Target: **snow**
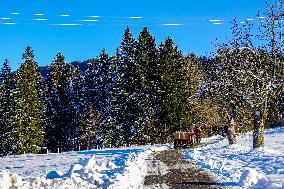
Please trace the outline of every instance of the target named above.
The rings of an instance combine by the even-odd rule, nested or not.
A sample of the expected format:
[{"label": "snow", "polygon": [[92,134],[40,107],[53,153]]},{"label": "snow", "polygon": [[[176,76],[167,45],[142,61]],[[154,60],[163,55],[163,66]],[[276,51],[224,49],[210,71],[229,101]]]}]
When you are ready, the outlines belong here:
[{"label": "snow", "polygon": [[51,154],[36,154],[38,155],[30,154],[26,155],[8,156],[0,158],[0,170],[7,170],[11,172],[16,173],[20,175],[24,178],[33,177],[43,177],[49,172],[53,170],[64,172],[68,171],[71,164],[75,163],[81,159],[88,158],[92,157],[92,153],[86,152],[63,152],[65,153]]},{"label": "snow", "polygon": [[[168,149],[172,146],[167,144],[165,145],[159,145],[123,148],[115,149],[107,149],[60,153],[58,154],[8,156],[0,159],[0,189],[16,188],[23,189],[33,188],[49,189],[53,188],[60,189],[75,189],[84,188],[88,189],[97,188],[109,188],[113,189],[118,188],[122,189],[131,188],[143,188],[144,177],[149,173],[158,174],[162,175],[167,173],[167,167],[160,162],[149,164],[153,152]],[[284,127],[280,128],[272,129],[265,132],[265,148],[252,149],[252,133],[245,134],[238,136],[237,141],[238,143],[234,145],[229,145],[227,140],[220,136],[203,139],[202,143],[207,144],[202,147],[185,150],[184,155],[185,159],[196,162],[198,165],[211,172],[218,178],[221,185],[233,188],[281,189],[284,189]],[[147,188],[163,188],[163,185],[154,185]]]},{"label": "snow", "polygon": [[[144,178],[147,172],[147,166],[145,162],[149,155],[154,151],[164,150],[169,148],[169,145],[156,145],[152,146],[134,147],[128,148],[95,150],[76,152],[71,152],[58,154],[36,155],[9,156],[0,159],[0,163],[2,171],[0,171],[0,189],[7,189],[11,187],[16,187],[20,189],[37,188],[45,189],[54,188],[58,189],[101,188],[138,188],[142,186]],[[45,163],[44,161],[48,159]]]},{"label": "snow", "polygon": [[252,133],[241,135],[237,137],[237,144],[233,145],[229,145],[227,140],[220,136],[213,137],[202,140],[202,143],[208,143],[206,146],[188,150],[184,154],[185,158],[195,162],[199,165],[215,174],[224,185],[235,187],[239,186],[239,188],[278,189],[283,189],[284,187],[284,127],[270,130],[265,132],[265,148],[252,149]]},{"label": "snow", "polygon": [[[153,152],[156,151],[166,150],[170,147],[168,146],[163,146],[165,147],[155,148],[151,149],[141,153],[138,155],[135,161],[131,161],[131,159],[126,163],[126,167],[125,174],[119,175],[117,176],[115,181],[109,188],[113,189],[117,189],[117,188],[121,189],[134,188],[143,188],[144,178],[146,176],[148,171],[147,162],[146,160],[150,157]],[[134,158],[136,157],[131,157]]]},{"label": "snow", "polygon": [[245,170],[244,171],[240,177],[239,182],[241,186],[243,186],[247,187],[252,186],[258,183],[260,179],[266,180],[265,176],[259,173],[254,169],[250,168],[248,168]]}]

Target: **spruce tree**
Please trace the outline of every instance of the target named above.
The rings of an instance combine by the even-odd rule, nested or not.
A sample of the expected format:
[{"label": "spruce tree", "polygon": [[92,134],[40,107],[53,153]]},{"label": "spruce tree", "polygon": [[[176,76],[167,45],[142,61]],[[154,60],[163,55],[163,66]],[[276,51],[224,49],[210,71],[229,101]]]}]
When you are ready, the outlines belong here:
[{"label": "spruce tree", "polygon": [[14,135],[15,129],[14,131],[12,123],[12,119],[15,114],[15,100],[12,91],[14,90],[15,86],[15,82],[13,74],[11,72],[11,68],[10,68],[8,60],[4,60],[3,66],[1,70],[0,80],[1,84],[0,89],[0,155],[5,155],[13,153],[13,149],[15,140]]},{"label": "spruce tree", "polygon": [[[189,127],[190,122],[189,115],[190,113],[188,100],[190,95],[189,91],[189,87],[187,85],[187,77],[185,67],[185,63],[182,55],[180,51],[175,47],[172,38],[167,38],[164,44],[160,45],[159,52],[159,70],[161,82],[160,87],[159,93],[160,99],[160,106],[161,122],[159,130],[162,135],[171,136],[172,133],[183,128]],[[162,136],[159,137],[162,138]]]},{"label": "spruce tree", "polygon": [[110,74],[111,59],[106,52],[104,48],[98,58],[95,61],[95,67],[94,74],[93,78],[88,78],[94,81],[94,83],[93,88],[89,89],[90,92],[91,90],[94,94],[94,102],[92,105],[96,107],[100,113],[104,116],[107,114],[109,106],[111,91],[111,72]]},{"label": "spruce tree", "polygon": [[112,137],[111,141],[115,141],[113,139],[114,135],[118,138],[115,145],[126,145],[128,146],[134,144],[134,137],[138,127],[139,123],[139,114],[140,110],[139,103],[139,98],[141,87],[141,78],[139,74],[138,66],[136,60],[137,47],[137,43],[133,37],[131,32],[129,28],[126,28],[120,47],[117,51],[115,56],[113,60],[113,64],[112,68],[114,71],[113,79],[114,78],[113,90],[111,108],[111,125],[116,125],[115,132],[112,132]]},{"label": "spruce tree", "polygon": [[65,130],[62,127],[64,123],[65,117],[63,117],[63,113],[61,108],[62,106],[62,99],[65,93],[62,89],[62,83],[66,78],[65,73],[66,75],[66,67],[64,57],[60,52],[56,57],[56,58],[48,68],[48,72],[46,82],[46,98],[45,100],[47,108],[46,109],[46,116],[47,120],[45,126],[45,133],[46,131],[45,140],[45,145],[49,150],[54,151],[58,148],[62,147],[61,136]]},{"label": "spruce tree", "polygon": [[120,119],[119,115],[121,115],[121,110],[123,110],[124,105],[121,103],[119,103],[121,93],[120,92],[121,88],[120,81],[122,81],[121,76],[123,68],[123,61],[122,63],[120,48],[117,48],[115,54],[112,59],[111,69],[112,73],[111,75],[112,79],[111,89],[110,104],[109,110],[108,117],[103,120],[101,125],[103,130],[105,131],[105,135],[103,141],[103,146],[111,147],[122,146],[124,142],[123,143],[122,129],[121,125],[119,123]]},{"label": "spruce tree", "polygon": [[138,67],[136,63],[137,44],[135,40],[132,36],[132,34],[129,28],[126,28],[121,44],[119,53],[120,58],[118,59],[117,66],[118,66],[116,74],[117,74],[116,79],[117,78],[115,85],[115,100],[114,104],[116,107],[116,112],[115,119],[116,123],[120,129],[124,145],[130,146],[129,145],[133,144],[133,137],[137,131],[138,125],[140,107],[139,106],[139,95],[141,87],[141,78],[138,71]]},{"label": "spruce tree", "polygon": [[39,71],[37,63],[34,60],[34,55],[31,47],[28,47],[23,55],[23,62],[20,67],[17,73],[17,77],[16,86],[14,93],[16,100],[16,109],[15,114],[13,117],[13,126],[15,130],[15,153],[19,154],[26,153],[35,153],[39,151],[43,143],[44,134],[43,125],[45,117],[44,116],[44,107],[42,85],[42,77]]},{"label": "spruce tree", "polygon": [[84,85],[85,85],[84,89],[86,93],[86,104],[90,105],[95,104],[96,95],[94,90],[95,86],[95,77],[96,71],[97,59],[91,59],[87,64],[87,68],[84,74]]},{"label": "spruce tree", "polygon": [[49,67],[49,70],[46,83],[46,100],[47,108],[46,110],[47,120],[45,128],[46,128],[46,136],[45,140],[46,146],[50,149],[54,151],[58,148],[62,150],[73,150],[76,146],[76,139],[77,133],[79,129],[79,124],[84,107],[84,103],[83,92],[81,88],[82,84],[78,81],[82,80],[80,72],[78,69],[71,65],[66,64],[64,55],[62,53],[58,53],[55,59]]},{"label": "spruce tree", "polygon": [[67,78],[68,79],[63,82],[63,90],[65,94],[66,100],[65,104],[61,107],[62,112],[64,112],[66,122],[65,123],[65,135],[64,135],[66,140],[61,140],[64,144],[63,149],[68,151],[76,148],[76,137],[79,130],[80,122],[81,117],[84,109],[84,106],[82,100],[83,95],[82,97],[80,86],[81,86],[80,81],[80,72],[78,68],[77,68],[73,65],[66,64],[67,68],[67,73],[66,71]]},{"label": "spruce tree", "polygon": [[158,111],[159,107],[158,102],[158,91],[159,77],[157,57],[157,51],[154,37],[150,33],[149,28],[143,28],[138,37],[137,44],[137,49],[136,62],[138,70],[138,77],[141,78],[141,87],[139,90],[138,100],[139,102],[139,116],[137,132],[136,131],[135,139],[138,144],[152,143],[157,140],[158,130],[154,128],[159,126],[159,118]]}]

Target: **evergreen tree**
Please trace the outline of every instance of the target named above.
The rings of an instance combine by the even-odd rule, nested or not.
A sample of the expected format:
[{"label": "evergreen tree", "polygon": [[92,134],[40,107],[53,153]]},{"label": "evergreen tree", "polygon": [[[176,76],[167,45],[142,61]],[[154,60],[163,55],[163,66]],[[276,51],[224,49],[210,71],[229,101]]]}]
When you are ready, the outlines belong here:
[{"label": "evergreen tree", "polygon": [[135,137],[136,143],[141,144],[149,143],[149,142],[153,143],[157,138],[159,131],[154,127],[158,127],[159,123],[159,118],[158,111],[159,107],[158,100],[158,91],[159,77],[157,57],[157,51],[154,37],[149,32],[148,28],[143,28],[138,37],[137,45],[137,49],[136,62],[138,70],[139,77],[141,78],[141,87],[138,94],[139,108],[139,118],[137,126],[138,126],[137,131]]},{"label": "evergreen tree", "polygon": [[34,55],[31,47],[28,47],[23,55],[24,62],[20,65],[17,75],[16,87],[14,92],[16,100],[16,109],[15,114],[13,117],[13,126],[15,130],[15,153],[19,154],[26,153],[34,153],[39,151],[43,143],[44,133],[43,128],[44,118],[44,107],[42,85],[42,77],[38,69],[38,65],[34,60]]},{"label": "evergreen tree", "polygon": [[109,106],[111,91],[111,83],[112,85],[111,78],[110,68],[111,64],[111,60],[105,50],[106,49],[103,49],[100,55],[95,61],[94,71],[95,71],[93,78],[91,78],[94,82],[93,88],[89,89],[89,90],[93,91],[94,95],[94,102],[95,103],[91,104],[97,108],[99,112],[101,112],[104,117],[108,111]]},{"label": "evergreen tree", "polygon": [[[172,133],[176,131],[189,126],[190,122],[190,118],[189,99],[190,95],[189,87],[187,84],[188,79],[186,73],[185,66],[185,62],[181,53],[175,46],[174,48],[173,40],[170,38],[166,38],[165,44],[161,44],[159,50],[159,71],[161,79],[160,92],[160,107],[161,120],[163,120],[160,125],[161,125],[160,131],[161,135],[171,136]],[[161,139],[164,136],[160,136]]]},{"label": "evergreen tree", "polygon": [[94,60],[89,62],[85,75],[86,97],[87,95],[86,105],[94,108],[100,112],[101,118],[101,123],[96,127],[100,128],[100,140],[96,140],[99,146],[105,145],[109,146],[113,142],[109,142],[106,138],[111,138],[111,132],[109,132],[115,128],[109,128],[108,125],[110,124],[109,121],[111,118],[111,103],[113,96],[112,97],[113,91],[113,77],[114,75],[112,69],[114,69],[112,62],[112,57],[109,57],[104,48],[100,55]]},{"label": "evergreen tree", "polygon": [[47,106],[46,110],[47,122],[46,120],[45,131],[46,132],[45,139],[45,144],[48,149],[54,151],[58,148],[63,146],[61,139],[61,135],[64,134],[65,115],[62,114],[64,113],[62,110],[63,98],[65,101],[65,91],[63,91],[62,86],[63,81],[66,80],[66,71],[65,58],[60,52],[56,57],[56,58],[48,68],[48,72],[46,82],[46,97],[45,101]]},{"label": "evergreen tree", "polygon": [[84,89],[86,93],[86,104],[90,105],[95,104],[96,95],[94,90],[95,88],[95,81],[96,69],[96,65],[97,59],[91,59],[87,64],[87,68],[84,75],[84,79],[85,89]]},{"label": "evergreen tree", "polygon": [[65,143],[65,150],[72,150],[76,148],[77,140],[76,136],[79,131],[80,127],[80,121],[85,109],[84,96],[84,92],[82,91],[83,83],[80,82],[84,79],[82,79],[80,70],[74,66],[72,65],[68,65],[67,63],[67,79],[63,84],[63,90],[64,90],[67,97],[67,101],[66,106],[63,107],[63,111],[65,112],[66,118],[66,126],[67,126],[65,131],[67,140]]},{"label": "evergreen tree", "polygon": [[123,136],[121,135],[122,131],[122,127],[118,124],[119,118],[118,116],[120,115],[124,105],[119,103],[119,95],[122,95],[118,92],[120,91],[121,71],[122,71],[123,63],[121,57],[120,49],[118,47],[114,56],[112,59],[112,64],[110,68],[112,73],[111,75],[112,79],[110,102],[110,106],[108,116],[104,119],[102,121],[101,126],[104,131],[105,135],[103,141],[103,146],[112,147],[118,146],[122,146],[123,144]]},{"label": "evergreen tree", "polygon": [[73,150],[76,146],[76,139],[77,133],[79,129],[80,121],[82,115],[85,108],[84,97],[84,92],[81,73],[78,69],[71,65],[66,64],[64,54],[58,53],[55,59],[49,67],[49,70],[46,83],[46,100],[47,108],[46,110],[47,120],[45,128],[46,128],[46,135],[45,142],[47,147],[52,150],[56,150],[58,147],[62,150]]},{"label": "evergreen tree", "polygon": [[15,114],[15,100],[12,92],[15,87],[15,83],[13,74],[11,72],[11,68],[10,68],[8,60],[4,60],[3,66],[1,70],[0,80],[1,84],[0,89],[0,155],[5,155],[10,154],[13,152],[14,138],[14,130],[12,124],[12,119]]},{"label": "evergreen tree", "polygon": [[101,121],[101,115],[94,107],[90,106],[89,106],[85,114],[82,118],[81,121],[81,125],[80,129],[78,133],[78,142],[80,146],[84,149],[90,150],[88,149],[93,148],[99,143],[100,138],[99,138],[101,133],[100,132],[99,125]]},{"label": "evergreen tree", "polygon": [[114,97],[112,101],[112,117],[115,122],[115,124],[118,128],[120,135],[116,145],[129,145],[133,144],[133,137],[137,130],[137,126],[139,118],[139,100],[138,96],[141,88],[141,79],[139,76],[138,67],[136,63],[136,54],[137,44],[135,40],[132,36],[132,34],[129,28],[126,28],[119,51],[117,53],[116,57],[114,61],[115,66],[115,70]]}]

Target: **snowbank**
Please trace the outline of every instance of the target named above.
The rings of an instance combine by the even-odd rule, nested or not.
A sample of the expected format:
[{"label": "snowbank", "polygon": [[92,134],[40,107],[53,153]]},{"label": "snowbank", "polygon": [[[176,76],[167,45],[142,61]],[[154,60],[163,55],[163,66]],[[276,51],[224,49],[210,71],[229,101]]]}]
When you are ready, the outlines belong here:
[{"label": "snowbank", "polygon": [[0,188],[3,189],[8,189],[14,187],[18,187],[24,184],[23,183],[21,176],[20,178],[17,174],[6,172],[8,171],[0,171]]},{"label": "snowbank", "polygon": [[0,170],[7,170],[11,172],[16,173],[25,179],[32,177],[45,177],[47,173],[53,170],[55,171],[59,171],[63,173],[67,172],[69,169],[71,164],[77,163],[81,159],[87,159],[91,157],[94,153],[89,153],[79,152],[73,151],[75,152],[67,152],[56,154],[52,153],[48,154],[31,154],[11,156],[7,156],[0,159]]},{"label": "snowbank", "polygon": [[227,186],[238,186],[241,188],[284,189],[284,144],[283,140],[284,136],[284,127],[276,129],[270,130],[265,133],[265,148],[252,149],[252,133],[242,135],[237,137],[238,143],[235,145],[229,145],[227,140],[220,137],[214,137],[201,141],[208,144],[207,146],[186,151],[185,158],[194,161],[199,165],[212,172]]},{"label": "snowbank", "polygon": [[68,171],[63,174],[60,170],[52,170],[44,177],[26,177],[24,178],[7,170],[0,171],[0,189],[9,189],[11,186],[19,189],[62,189],[78,189],[85,188],[83,189],[104,188],[108,187],[113,188],[139,188],[143,183],[143,179],[147,171],[147,166],[145,166],[145,160],[149,155],[153,151],[163,150],[169,148],[165,146],[146,146],[144,147],[117,149],[109,149],[80,152],[81,153],[94,154],[89,158],[83,158],[77,163],[72,163]]},{"label": "snowbank", "polygon": [[248,168],[245,170],[244,171],[240,177],[239,182],[240,185],[245,187],[249,187],[255,185],[261,181],[262,181],[266,182],[267,178],[266,180],[265,176],[257,172],[255,169]]},{"label": "snowbank", "polygon": [[94,154],[90,159],[86,161],[82,164],[75,164],[71,165],[70,169],[67,173],[63,174],[61,172],[53,171],[47,174],[46,178],[41,177],[37,178],[28,178],[25,182],[20,176],[11,173],[7,171],[2,171],[0,174],[0,188],[5,189],[11,187],[17,187],[20,189],[28,189],[32,188],[34,189],[38,188],[45,189],[52,189],[50,188],[59,189],[74,189],[85,188],[87,189],[92,188],[96,188],[104,183],[103,179],[107,177],[107,175],[101,174],[98,172],[106,169],[110,169],[112,167],[99,167],[95,161],[96,156]]},{"label": "snowbank", "polygon": [[116,188],[122,189],[137,188],[141,188],[143,187],[144,179],[147,173],[147,164],[145,160],[150,157],[148,156],[155,151],[160,151],[169,149],[169,147],[163,146],[161,147],[157,147],[138,154],[138,156],[133,155],[127,162],[126,165],[126,169],[124,173],[116,176],[116,179],[114,183],[107,188],[114,189],[118,189]]}]

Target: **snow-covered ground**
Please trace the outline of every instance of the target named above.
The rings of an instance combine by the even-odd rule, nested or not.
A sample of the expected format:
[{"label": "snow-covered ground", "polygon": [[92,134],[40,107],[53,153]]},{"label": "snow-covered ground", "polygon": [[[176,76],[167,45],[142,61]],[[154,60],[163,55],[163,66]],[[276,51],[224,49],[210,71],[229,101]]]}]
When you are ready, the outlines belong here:
[{"label": "snow-covered ground", "polygon": [[167,145],[156,145],[154,146],[148,146],[127,148],[111,149],[94,150],[75,152],[69,152],[57,154],[35,155],[7,156],[9,157],[0,158],[0,189],[7,189],[10,187],[16,187],[22,189],[30,188],[53,189],[77,189],[82,188],[86,189],[91,188],[137,188],[143,184],[143,179],[147,172],[147,166],[144,160],[154,151],[164,150],[170,147]]},{"label": "snow-covered ground", "polygon": [[[127,148],[94,150],[75,152],[69,152],[57,154],[8,156],[0,159],[0,189],[7,189],[11,187],[22,189],[26,189],[30,188],[37,189],[74,189],[109,188],[113,189],[118,188],[122,189],[127,188],[142,188],[143,180],[147,172],[151,171],[151,167],[147,166],[147,160],[152,152],[170,148],[170,145],[156,145],[148,146]],[[217,136],[201,140],[208,145],[203,147],[185,150],[184,157],[187,159],[195,162],[202,167],[214,173],[220,180],[219,184],[234,188],[251,188],[284,189],[284,127],[270,130],[265,132],[265,148],[252,149],[252,133],[238,136],[238,144],[229,146],[228,141],[220,136]],[[159,170],[164,167],[159,167]]]},{"label": "snow-covered ground", "polygon": [[214,173],[224,185],[231,186],[234,188],[255,188],[262,189],[260,188],[275,189],[284,189],[284,127],[265,131],[265,148],[252,149],[252,133],[250,133],[238,136],[236,145],[229,145],[227,140],[222,138],[221,136],[213,137],[203,140],[204,143],[208,143],[208,145],[203,147],[187,150],[184,155],[186,159],[193,161],[204,168]]}]

